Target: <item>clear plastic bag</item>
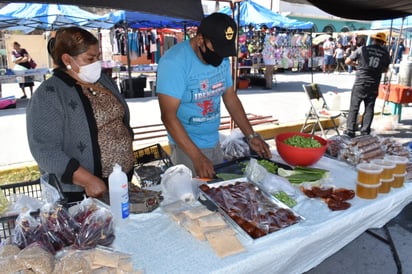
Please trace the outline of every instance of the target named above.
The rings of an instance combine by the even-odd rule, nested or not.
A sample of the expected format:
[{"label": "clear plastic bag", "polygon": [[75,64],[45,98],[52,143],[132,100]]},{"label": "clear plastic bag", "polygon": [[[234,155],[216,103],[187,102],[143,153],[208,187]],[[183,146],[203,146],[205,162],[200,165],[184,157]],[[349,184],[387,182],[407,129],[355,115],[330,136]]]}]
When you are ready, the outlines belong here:
[{"label": "clear plastic bag", "polygon": [[162,189],[162,193],[164,197],[164,203],[167,204],[175,202],[180,200],[186,203],[192,203],[198,199],[199,193],[198,188],[199,184],[198,180],[192,178],[192,173],[190,169],[184,165],[177,165],[167,169],[162,178],[161,183]]},{"label": "clear plastic bag", "polygon": [[42,191],[42,197],[45,202],[51,203],[53,204],[57,202],[61,199],[61,196],[58,190],[49,183],[50,178],[49,174],[45,174],[41,176],[40,180]]},{"label": "clear plastic bag", "polygon": [[69,209],[70,215],[80,224],[82,224],[87,218],[91,214],[98,209],[98,206],[93,198],[84,198],[82,202],[70,208]]},{"label": "clear plastic bag", "polygon": [[37,235],[40,224],[38,220],[31,216],[29,212],[21,212],[16,219],[15,234],[14,233],[13,243],[17,245],[21,249],[38,240],[38,236]]},{"label": "clear plastic bag", "polygon": [[34,212],[40,209],[43,204],[43,202],[36,198],[23,194],[18,194],[14,196],[12,200],[16,201],[10,205],[6,213],[4,214],[9,215],[17,215],[21,213],[26,211],[30,212]]},{"label": "clear plastic bag", "polygon": [[21,251],[15,257],[17,264],[23,266],[23,269],[31,270],[35,273],[44,274],[48,274],[52,273],[55,265],[54,258],[53,254],[48,251],[48,250],[44,248],[41,243],[36,242],[31,244]]},{"label": "clear plastic bag", "polygon": [[80,230],[80,224],[76,222],[74,218],[70,216],[66,208],[60,205],[47,203],[42,208],[40,214],[40,220],[42,225],[47,232],[51,243],[56,251],[58,251],[64,247],[73,244],[75,240],[77,232]]},{"label": "clear plastic bag", "polygon": [[249,146],[247,142],[245,142],[243,133],[237,128],[232,131],[230,135],[225,138],[221,143],[221,146],[224,154],[224,158],[229,161],[231,161],[235,159],[247,156],[250,156],[250,150]]},{"label": "clear plastic bag", "polygon": [[55,250],[52,244],[50,243],[50,239],[46,229],[45,229],[37,219],[31,216],[29,212],[20,213],[16,220],[15,233],[12,242],[22,249],[34,243],[41,245],[44,249],[52,253],[55,253]]},{"label": "clear plastic bag", "polygon": [[82,222],[80,231],[78,233],[73,247],[80,249],[88,249],[96,247],[98,245],[107,246],[113,243],[115,237],[114,232],[114,226],[113,217],[111,213],[108,209],[104,208],[99,208],[94,211]]},{"label": "clear plastic bag", "polygon": [[245,170],[245,174],[248,179],[258,185],[267,192],[272,193],[282,191],[292,196],[296,196],[296,189],[292,186],[288,180],[282,177],[269,172],[265,168],[259,164],[257,160],[253,158],[251,158]]}]

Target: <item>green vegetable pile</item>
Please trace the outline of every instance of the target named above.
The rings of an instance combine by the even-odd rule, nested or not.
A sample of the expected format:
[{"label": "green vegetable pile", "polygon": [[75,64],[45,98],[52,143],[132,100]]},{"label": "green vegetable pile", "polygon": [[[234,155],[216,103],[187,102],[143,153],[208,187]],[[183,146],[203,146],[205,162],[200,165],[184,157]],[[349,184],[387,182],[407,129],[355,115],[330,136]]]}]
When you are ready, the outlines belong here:
[{"label": "green vegetable pile", "polygon": [[306,137],[298,135],[294,135],[296,136],[290,137],[284,140],[284,143],[289,145],[291,146],[305,148],[318,148],[322,146],[318,140],[310,138],[311,137]]},{"label": "green vegetable pile", "polygon": [[286,205],[290,207],[293,207],[298,203],[286,193],[284,191],[280,191],[276,193],[271,194],[280,201],[284,203]]},{"label": "green vegetable pile", "polygon": [[326,177],[329,171],[324,169],[308,167],[296,166],[294,170],[289,171],[283,170],[279,172],[279,176],[280,175],[286,178],[290,183],[295,184],[300,184],[306,182],[316,182]]},{"label": "green vegetable pile", "polygon": [[236,179],[244,177],[243,175],[231,173],[218,173],[217,172],[216,177],[225,181],[229,180]]},{"label": "green vegetable pile", "polygon": [[260,159],[259,161],[258,159],[258,164],[259,164],[265,168],[268,172],[275,174],[277,173],[278,167],[275,163],[265,159]]}]

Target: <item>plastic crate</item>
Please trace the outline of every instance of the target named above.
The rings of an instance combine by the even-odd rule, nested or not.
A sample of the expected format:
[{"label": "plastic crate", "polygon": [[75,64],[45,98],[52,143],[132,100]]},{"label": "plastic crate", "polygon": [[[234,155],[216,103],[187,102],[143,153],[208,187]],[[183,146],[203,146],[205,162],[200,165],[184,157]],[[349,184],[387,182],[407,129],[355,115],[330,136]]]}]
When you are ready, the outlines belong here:
[{"label": "plastic crate", "polygon": [[[24,195],[41,200],[42,198],[42,190],[40,181],[40,177],[39,179],[33,181],[16,183],[3,185],[0,185],[0,189],[11,204],[15,202],[16,194],[20,194]],[[17,215],[9,215],[5,216],[0,216],[0,242],[12,236],[14,231],[16,218],[19,216]],[[50,179],[49,183],[56,188],[59,193],[60,197],[59,202],[62,206],[68,207],[76,203],[70,203],[66,200],[57,181],[51,180]],[[38,218],[39,213],[39,210],[30,214],[33,216]]]},{"label": "plastic crate", "polygon": [[173,165],[171,160],[168,154],[163,149],[159,143],[154,145],[139,149],[134,151],[135,163],[135,167],[134,172],[136,176],[139,181],[141,187],[146,187],[159,184],[161,179],[160,175],[168,168]]},{"label": "plastic crate", "polygon": [[167,168],[173,165],[171,160],[169,156],[164,150],[160,144],[156,144],[151,146],[150,146],[136,150],[134,151],[135,165],[138,166],[150,163],[151,164],[156,165],[160,167],[163,166]]},{"label": "plastic crate", "polygon": [[[7,199],[11,202],[15,202],[14,199],[16,194],[23,194],[35,198],[41,199],[41,188],[40,179],[28,182],[17,183],[4,185],[0,185],[0,188],[3,192]],[[13,215],[9,216],[4,216],[0,217],[0,242],[12,236],[14,231],[17,215]],[[39,215],[36,212],[31,215]]]}]

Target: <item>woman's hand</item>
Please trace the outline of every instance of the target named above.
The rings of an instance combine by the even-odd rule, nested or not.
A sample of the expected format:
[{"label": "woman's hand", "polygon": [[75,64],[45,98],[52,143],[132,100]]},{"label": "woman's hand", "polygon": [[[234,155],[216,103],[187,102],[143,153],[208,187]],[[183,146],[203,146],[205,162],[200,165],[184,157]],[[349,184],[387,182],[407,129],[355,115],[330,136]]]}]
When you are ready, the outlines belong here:
[{"label": "woman's hand", "polygon": [[88,197],[98,198],[102,197],[103,194],[108,191],[108,190],[105,183],[99,178],[94,176],[94,180],[92,180],[84,186],[85,191]]},{"label": "woman's hand", "polygon": [[108,191],[107,187],[103,180],[100,178],[94,175],[86,169],[81,166],[73,173],[73,183],[83,187],[86,193],[89,197],[99,198],[100,197],[106,192]]}]

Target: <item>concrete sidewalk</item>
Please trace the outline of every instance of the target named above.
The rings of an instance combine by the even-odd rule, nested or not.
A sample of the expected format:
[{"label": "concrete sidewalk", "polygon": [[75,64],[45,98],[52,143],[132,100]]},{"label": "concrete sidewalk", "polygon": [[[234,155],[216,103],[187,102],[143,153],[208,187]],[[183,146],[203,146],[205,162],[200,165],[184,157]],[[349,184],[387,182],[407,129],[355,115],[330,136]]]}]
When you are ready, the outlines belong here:
[{"label": "concrete sidewalk", "polygon": [[[305,114],[309,109],[309,102],[302,88],[302,84],[307,84],[313,82],[318,83],[325,94],[329,91],[339,93],[340,109],[349,109],[350,92],[355,76],[351,74],[335,74],[286,72],[276,74],[276,84],[272,90],[264,90],[260,87],[252,87],[248,89],[238,90],[239,96],[244,106],[246,112],[258,115],[270,115],[278,120],[279,124],[300,123],[305,119]],[[390,247],[369,234],[365,233],[341,250],[307,273],[314,274],[332,273],[336,274],[357,273],[361,274],[370,273],[380,273],[385,274],[398,272]],[[25,109],[28,99],[18,101],[17,109],[0,110],[0,123],[1,127],[0,138],[1,153],[0,158],[0,167],[5,168],[17,165],[23,165],[33,161],[27,143],[25,123]],[[412,257],[412,207],[410,204],[399,216],[390,222],[387,226],[399,255],[403,273],[412,273],[412,262],[408,259]],[[160,114],[156,97],[127,99],[132,118],[131,125],[136,126],[155,124],[161,123]],[[412,139],[412,107],[405,106],[402,110],[402,120],[398,123],[394,123],[392,130],[379,133],[383,136],[389,136],[404,144],[408,144]],[[21,92],[17,84],[3,84],[3,97],[13,95],[20,98]],[[139,146],[152,145],[160,140],[149,140],[140,142]],[[378,99],[376,109],[380,111],[383,105],[383,101]],[[376,232],[386,237],[381,229]],[[222,115],[228,115],[224,109]]]}]

